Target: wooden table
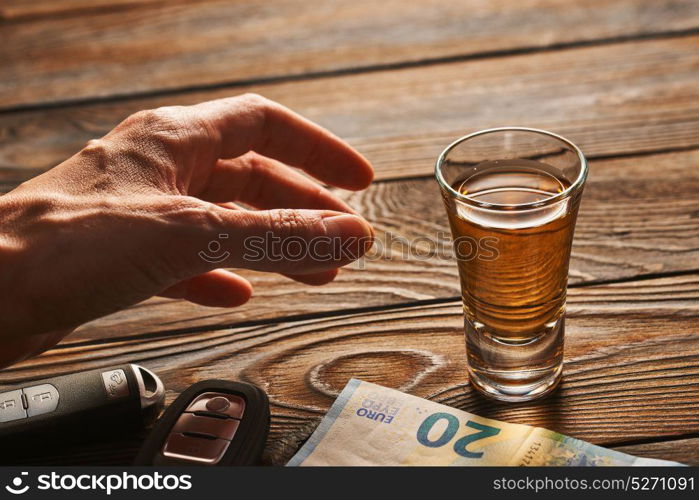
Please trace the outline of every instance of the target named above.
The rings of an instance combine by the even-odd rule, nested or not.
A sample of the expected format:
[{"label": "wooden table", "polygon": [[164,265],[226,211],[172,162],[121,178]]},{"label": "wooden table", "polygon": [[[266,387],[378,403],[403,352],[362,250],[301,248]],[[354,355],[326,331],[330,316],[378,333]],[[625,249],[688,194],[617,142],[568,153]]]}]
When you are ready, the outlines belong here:
[{"label": "wooden table", "polygon": [[[144,364],[164,378],[170,400],[195,381],[211,377],[249,380],[269,392],[273,416],[266,463],[284,463],[311,431],[349,378],[354,377],[393,387],[484,416],[544,427],[630,453],[699,465],[699,3],[695,0],[604,0],[332,1],[34,0],[5,0],[0,7],[0,182],[4,191],[60,162],[136,110],[167,104],[185,104],[253,90],[295,109],[347,139],[375,164],[378,181],[363,193],[339,193],[371,221],[382,238],[388,233],[410,239],[448,230],[432,172],[435,157],[448,142],[470,131],[500,125],[530,126],[555,131],[579,143],[592,164],[579,219],[571,263],[564,383],[551,398],[527,404],[497,404],[477,396],[467,382],[457,271],[453,259],[402,257],[397,250],[343,272],[334,283],[316,289],[277,276],[249,272],[257,294],[247,305],[234,310],[210,309],[175,300],[154,299],[82,327],[49,353],[0,372],[2,385],[129,361]],[[137,438],[123,442],[103,442],[16,459],[33,463],[129,463],[139,442]]]}]

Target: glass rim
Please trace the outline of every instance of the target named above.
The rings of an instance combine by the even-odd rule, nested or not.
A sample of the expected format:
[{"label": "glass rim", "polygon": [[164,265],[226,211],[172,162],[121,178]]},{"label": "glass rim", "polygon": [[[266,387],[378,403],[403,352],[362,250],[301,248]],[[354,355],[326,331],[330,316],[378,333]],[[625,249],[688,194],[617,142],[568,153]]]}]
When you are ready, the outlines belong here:
[{"label": "glass rim", "polygon": [[[547,206],[568,198],[582,187],[588,175],[588,163],[580,148],[571,141],[562,136],[545,130],[525,127],[514,127],[510,126],[485,129],[460,137],[446,147],[437,158],[435,166],[435,176],[441,188],[446,191],[453,197],[468,204],[491,210],[506,210],[514,208],[529,209]],[[580,171],[574,182],[563,191],[539,201],[519,204],[497,204],[479,201],[458,192],[447,183],[442,174],[442,167],[449,153],[457,146],[470,139],[483,135],[509,131],[513,131],[533,133],[550,137],[562,142],[571,148],[577,155],[580,162]]]}]

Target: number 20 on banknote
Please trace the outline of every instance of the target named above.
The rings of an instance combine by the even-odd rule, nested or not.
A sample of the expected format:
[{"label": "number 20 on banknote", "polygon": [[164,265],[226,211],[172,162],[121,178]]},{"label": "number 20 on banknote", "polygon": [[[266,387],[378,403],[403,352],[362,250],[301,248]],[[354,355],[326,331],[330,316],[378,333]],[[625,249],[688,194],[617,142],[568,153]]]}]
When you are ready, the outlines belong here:
[{"label": "number 20 on banknote", "polygon": [[[421,424],[417,430],[416,437],[418,442],[423,445],[430,448],[439,448],[445,446],[452,446],[454,452],[463,457],[474,459],[483,457],[483,451],[476,452],[468,449],[471,444],[480,440],[497,435],[501,429],[485,425],[469,420],[464,425],[476,431],[455,441],[454,438],[458,432],[460,427],[460,422],[458,418],[452,414],[441,412],[430,414]],[[438,437],[432,435],[432,439],[430,439],[431,432],[435,426],[443,421],[446,421],[446,427]]]}]

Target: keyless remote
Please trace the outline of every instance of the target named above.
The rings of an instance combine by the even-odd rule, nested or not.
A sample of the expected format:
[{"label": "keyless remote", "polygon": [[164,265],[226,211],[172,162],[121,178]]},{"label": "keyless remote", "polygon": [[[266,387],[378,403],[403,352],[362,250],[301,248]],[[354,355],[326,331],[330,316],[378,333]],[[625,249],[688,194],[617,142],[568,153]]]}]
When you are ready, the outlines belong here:
[{"label": "keyless remote", "polygon": [[133,430],[153,422],[162,409],[164,401],[164,387],[159,378],[149,370],[135,364],[127,364],[105,369],[81,372],[23,384],[19,386],[0,389],[0,443],[4,445],[10,440],[21,439],[25,444],[27,439],[35,438],[43,443],[57,440],[74,442],[99,433],[116,434],[122,430]]},{"label": "keyless remote", "polygon": [[259,461],[268,435],[270,419],[268,396],[259,388],[251,384],[219,380],[207,380],[195,384],[182,393],[165,412],[142,447],[135,461],[135,465],[253,465]]}]

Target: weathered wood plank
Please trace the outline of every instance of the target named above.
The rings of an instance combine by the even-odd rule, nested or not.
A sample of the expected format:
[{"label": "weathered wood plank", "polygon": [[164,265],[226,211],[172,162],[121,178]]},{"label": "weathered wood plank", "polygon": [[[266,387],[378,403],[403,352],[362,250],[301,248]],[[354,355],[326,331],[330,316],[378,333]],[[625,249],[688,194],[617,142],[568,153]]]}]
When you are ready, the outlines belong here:
[{"label": "weathered wood plank", "polygon": [[699,466],[699,438],[691,438],[689,439],[671,440],[649,443],[615,447],[615,449],[624,453],[651,458],[671,460],[692,466]]},{"label": "weathered wood plank", "polygon": [[[143,4],[164,3],[166,0],[34,0],[30,1],[22,0],[3,0],[0,4],[0,21],[33,20],[59,15],[78,15],[93,12],[104,12],[108,10],[121,10]],[[169,3],[178,2],[182,0],[169,0]],[[183,0],[191,2],[197,0]]]},{"label": "weathered wood plank", "polygon": [[650,438],[680,437],[699,431],[699,291],[696,275],[691,286],[681,277],[588,287],[572,291],[567,322],[564,381],[558,391],[544,400],[518,405],[495,403],[479,396],[469,387],[465,370],[461,307],[459,302],[329,318],[190,333],[160,338],[140,338],[55,349],[36,359],[1,372],[0,383],[7,384],[48,375],[106,366],[126,361],[142,363],[163,377],[170,400],[196,380],[213,377],[246,380],[265,388],[272,403],[273,423],[266,461],[280,464],[310,432],[351,376],[392,387],[491,418],[540,426],[603,445]]},{"label": "weathered wood plank", "polygon": [[[78,15],[43,18],[36,22],[5,23],[0,56],[4,72],[0,85],[0,107],[6,107],[88,97],[131,94],[138,92],[347,69],[515,49],[544,47],[575,42],[692,29],[699,26],[699,8],[693,0],[590,0],[582,4],[576,1],[524,0],[514,3],[507,0],[452,2],[425,0],[418,2],[360,0],[351,2],[319,0],[303,1],[276,0],[263,2],[228,1],[139,3],[104,11],[90,10]],[[22,15],[12,3],[3,10],[5,18]]]},{"label": "weathered wood plank", "polygon": [[359,148],[375,165],[379,179],[430,174],[437,154],[455,138],[477,129],[505,125],[531,126],[556,131],[578,142],[589,157],[627,154],[699,146],[699,35],[678,39],[645,41],[435,65],[303,81],[230,88],[116,102],[2,114],[0,118],[0,178],[6,188],[60,162],[80,149],[90,139],[101,136],[133,111],[170,104],[186,104],[255,90],[296,110],[327,127]]},{"label": "weathered wood plank", "polygon": [[[344,270],[334,282],[322,287],[307,287],[280,276],[261,273],[243,272],[253,283],[255,294],[250,303],[235,309],[211,309],[185,302],[157,298],[85,325],[66,340],[70,343],[102,338],[121,337],[146,333],[163,335],[176,330],[229,325],[241,322],[393,304],[458,296],[460,292],[457,270],[448,243],[444,238],[449,230],[436,184],[431,178],[376,183],[363,193],[341,193],[345,199],[372,222],[378,233],[378,240],[369,257],[360,265]],[[580,211],[572,255],[570,282],[576,284],[601,280],[612,280],[656,273],[685,271],[699,268],[699,200],[696,195],[699,190],[699,150],[684,152],[594,161]],[[445,242],[444,249],[427,257],[430,248],[425,239]],[[685,277],[688,286],[695,278]],[[573,301],[579,291],[571,291]]]}]

